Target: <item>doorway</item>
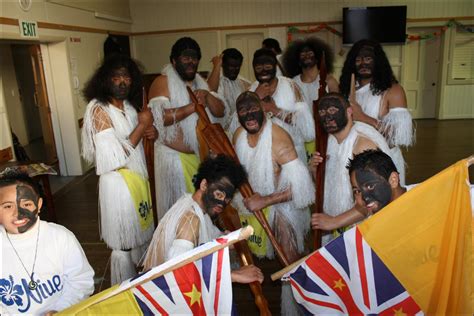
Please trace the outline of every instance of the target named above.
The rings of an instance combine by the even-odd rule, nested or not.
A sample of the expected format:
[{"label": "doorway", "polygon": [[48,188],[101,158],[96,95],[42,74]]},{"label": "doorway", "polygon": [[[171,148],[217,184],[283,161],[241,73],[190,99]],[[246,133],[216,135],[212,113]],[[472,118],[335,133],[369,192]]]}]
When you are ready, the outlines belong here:
[{"label": "doorway", "polygon": [[[408,42],[405,47],[404,56],[404,78],[403,83],[407,96],[408,106],[412,113],[413,118],[421,119],[428,118],[436,118],[439,100],[438,96],[439,92],[440,57],[441,37],[436,37],[428,40],[421,40]],[[419,27],[417,28],[409,28],[408,33],[415,35],[438,32],[440,28]]]},{"label": "doorway", "polygon": [[58,162],[51,118],[51,113],[46,86],[46,83],[40,46],[38,45],[11,44],[10,47],[14,72],[18,89],[18,97],[21,108],[20,115],[14,120],[10,120],[12,131],[20,131],[21,136],[16,135],[20,144],[25,150],[30,160],[42,162],[54,166],[58,170]]},{"label": "doorway", "polygon": [[253,55],[256,50],[261,48],[261,44],[264,38],[264,33],[240,33],[238,34],[230,34],[226,35],[226,48],[235,48],[239,50],[244,57],[240,72],[240,75],[251,82],[255,81],[255,78],[252,63]]}]

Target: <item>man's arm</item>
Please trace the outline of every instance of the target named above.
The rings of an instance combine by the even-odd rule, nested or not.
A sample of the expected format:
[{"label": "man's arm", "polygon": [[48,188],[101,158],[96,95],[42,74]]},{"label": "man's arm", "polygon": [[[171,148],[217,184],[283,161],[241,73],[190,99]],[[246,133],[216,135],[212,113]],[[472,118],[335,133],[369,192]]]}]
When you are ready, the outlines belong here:
[{"label": "man's arm", "polygon": [[199,241],[199,236],[200,222],[198,217],[191,211],[182,216],[178,225],[176,228],[171,227],[167,229],[176,229],[176,237],[171,246],[170,249],[166,250],[165,261],[169,260],[196,247]]},{"label": "man's arm", "polygon": [[336,229],[343,227],[352,225],[364,219],[365,215],[354,206],[354,207],[337,216],[332,216],[322,213],[313,213],[311,217],[311,223],[312,229],[319,229],[328,231]]},{"label": "man's arm", "polygon": [[[183,120],[190,115],[195,112],[195,107],[194,102],[181,107],[165,109],[164,108],[160,109],[163,114],[163,125],[166,126],[172,125],[179,121]],[[153,101],[153,99],[159,97],[163,97],[169,100],[169,94],[167,76],[163,75],[159,75],[153,82],[150,88],[149,92],[150,106],[156,106]]]},{"label": "man's arm", "polygon": [[[281,166],[296,159],[298,159],[297,154],[290,136],[281,128],[276,125],[272,125],[272,155],[276,163]],[[256,192],[251,198],[244,199],[244,203],[247,209],[251,211],[260,210],[268,206],[289,201],[291,200],[292,196],[291,188],[288,188],[282,191],[278,191],[266,196],[262,196]]]},{"label": "man's arm", "polygon": [[57,263],[62,265],[62,273],[61,280],[63,288],[61,297],[49,310],[60,311],[73,305],[89,297],[94,292],[94,279],[93,281],[94,272],[87,259],[81,246],[74,235],[69,231],[62,227],[60,228],[66,232],[57,237],[62,237],[61,247],[59,257],[63,260]]},{"label": "man's arm", "polygon": [[386,139],[390,146],[409,146],[413,145],[415,138],[414,128],[413,126],[412,117],[407,107],[407,102],[405,92],[402,86],[398,84],[394,84],[388,91],[384,101],[387,105],[383,109],[381,121],[379,129]]},{"label": "man's arm", "polygon": [[209,108],[210,111],[214,117],[223,117],[225,113],[225,107],[223,101],[213,95],[213,94],[206,90],[196,90],[194,92],[199,102]]},{"label": "man's arm", "polygon": [[405,92],[403,88],[400,84],[394,84],[387,92],[386,101],[388,105],[388,109],[400,107],[401,108],[407,108],[407,101]]},{"label": "man's arm", "polygon": [[236,270],[232,270],[231,273],[231,278],[232,282],[241,283],[251,283],[255,281],[257,281],[262,284],[264,277],[264,276],[261,270],[257,267],[253,265],[246,265],[248,266],[243,266],[240,268]]},{"label": "man's arm", "polygon": [[210,91],[218,92],[219,83],[220,79],[220,75],[222,62],[222,53],[221,55],[215,56],[213,57],[211,61],[213,65],[213,69],[212,70],[208,77],[207,82],[209,86]]},{"label": "man's arm", "polygon": [[151,112],[150,108],[147,107],[146,109],[138,113],[138,123],[137,125],[129,136],[129,140],[133,147],[136,147],[138,144],[142,139],[147,129],[152,128],[153,120],[153,116]]},{"label": "man's arm", "polygon": [[330,92],[339,92],[339,84],[335,78],[331,75],[328,75],[326,81],[329,93]]}]

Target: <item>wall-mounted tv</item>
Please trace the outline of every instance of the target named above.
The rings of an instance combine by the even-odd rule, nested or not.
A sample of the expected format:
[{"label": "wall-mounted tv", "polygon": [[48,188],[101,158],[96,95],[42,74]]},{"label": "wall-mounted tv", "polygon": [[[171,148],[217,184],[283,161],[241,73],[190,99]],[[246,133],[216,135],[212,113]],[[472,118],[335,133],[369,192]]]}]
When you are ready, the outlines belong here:
[{"label": "wall-mounted tv", "polygon": [[343,8],[343,44],[352,44],[362,39],[371,39],[381,43],[404,44],[406,39],[406,18],[407,6],[385,6],[383,7],[363,7]]}]

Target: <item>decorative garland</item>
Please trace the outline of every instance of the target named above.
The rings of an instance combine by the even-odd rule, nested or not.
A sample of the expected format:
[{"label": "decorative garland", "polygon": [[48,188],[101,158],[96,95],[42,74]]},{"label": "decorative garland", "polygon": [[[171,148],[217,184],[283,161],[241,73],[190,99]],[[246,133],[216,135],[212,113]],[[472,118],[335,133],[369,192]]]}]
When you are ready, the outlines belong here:
[{"label": "decorative garland", "polygon": [[[474,27],[466,26],[457,21],[452,19],[447,22],[444,26],[440,27],[440,30],[435,32],[418,35],[414,35],[406,34],[406,39],[410,41],[424,40],[428,40],[433,39],[440,36],[449,28],[456,27],[461,29],[466,32],[474,33]],[[315,33],[319,32],[323,30],[327,30],[332,33],[340,37],[342,37],[343,34],[337,30],[325,23],[322,23],[316,26],[310,26],[305,30],[301,30],[294,26],[288,26],[287,39],[289,44],[293,39],[293,34],[306,34]]]},{"label": "decorative garland", "polygon": [[307,30],[301,30],[294,26],[289,26],[288,29],[288,42],[289,44],[292,40],[292,36],[294,33],[303,34],[314,33],[319,32],[322,30],[326,29],[330,32],[340,37],[342,37],[342,33],[325,23],[322,23],[316,26],[309,26]]}]

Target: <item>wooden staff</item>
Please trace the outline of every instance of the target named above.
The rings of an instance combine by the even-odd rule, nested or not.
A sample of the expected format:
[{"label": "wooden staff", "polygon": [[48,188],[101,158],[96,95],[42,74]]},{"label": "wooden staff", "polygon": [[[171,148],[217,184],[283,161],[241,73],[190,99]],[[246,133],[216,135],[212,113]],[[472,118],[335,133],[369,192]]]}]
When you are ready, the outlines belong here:
[{"label": "wooden staff", "polygon": [[[199,103],[191,89],[187,87],[191,100],[196,104],[196,112],[199,117],[196,130],[199,143],[200,156],[204,158],[211,152],[215,154],[226,154],[239,163],[237,155],[225,132],[220,124],[212,124],[203,105]],[[267,221],[262,212],[259,210],[253,213],[268,235],[276,252],[278,257],[284,266],[288,266],[288,260],[276,240]],[[237,210],[230,205],[228,205],[220,217],[225,227],[230,230],[235,230],[241,227],[241,222]],[[268,304],[262,292],[261,283],[254,282],[249,285],[255,297],[255,302],[260,311],[260,315],[271,315],[268,308]],[[235,244],[234,246],[238,254],[241,265],[248,265],[253,264],[253,259],[250,250],[246,241]],[[250,197],[254,193],[249,183],[245,182],[239,189],[243,197]]]},{"label": "wooden staff", "polygon": [[[143,140],[143,144],[145,157],[147,168],[149,182],[152,202],[152,206],[151,206],[154,222],[154,226],[157,227],[158,223],[158,219],[156,211],[156,195],[155,184],[154,161],[154,141],[149,139],[148,140],[144,135]],[[142,111],[148,107],[148,100],[146,91],[144,86],[142,89]]]},{"label": "wooden staff", "polygon": [[[196,113],[198,114],[199,118],[197,129],[198,131],[198,140],[203,139],[205,141],[201,144],[208,146],[202,146],[208,148],[213,154],[225,154],[240,163],[233,146],[229,140],[225,132],[220,124],[212,124],[203,105],[198,103],[198,101],[191,89],[188,86],[187,88],[192,100],[196,105]],[[253,213],[267,234],[279,258],[284,266],[290,265],[281,247],[278,243],[266,219],[261,210],[258,210]],[[248,182],[244,182],[239,189],[244,198],[248,198],[254,194],[253,190]],[[204,155],[201,157],[206,157],[207,155],[201,147],[200,152]]]},{"label": "wooden staff", "polygon": [[[313,101],[313,115],[315,123],[315,130],[317,149],[323,159],[322,163],[319,164],[316,170],[316,184],[315,203],[313,206],[313,213],[323,213],[324,199],[324,182],[325,178],[326,154],[328,138],[328,134],[324,129],[320,121],[318,107],[319,101],[326,93],[326,86],[327,70],[325,62],[325,56],[323,51],[321,59],[319,70],[320,82],[319,80],[318,100]],[[314,250],[321,248],[322,232],[320,229],[316,229],[313,236],[314,242]]]}]

